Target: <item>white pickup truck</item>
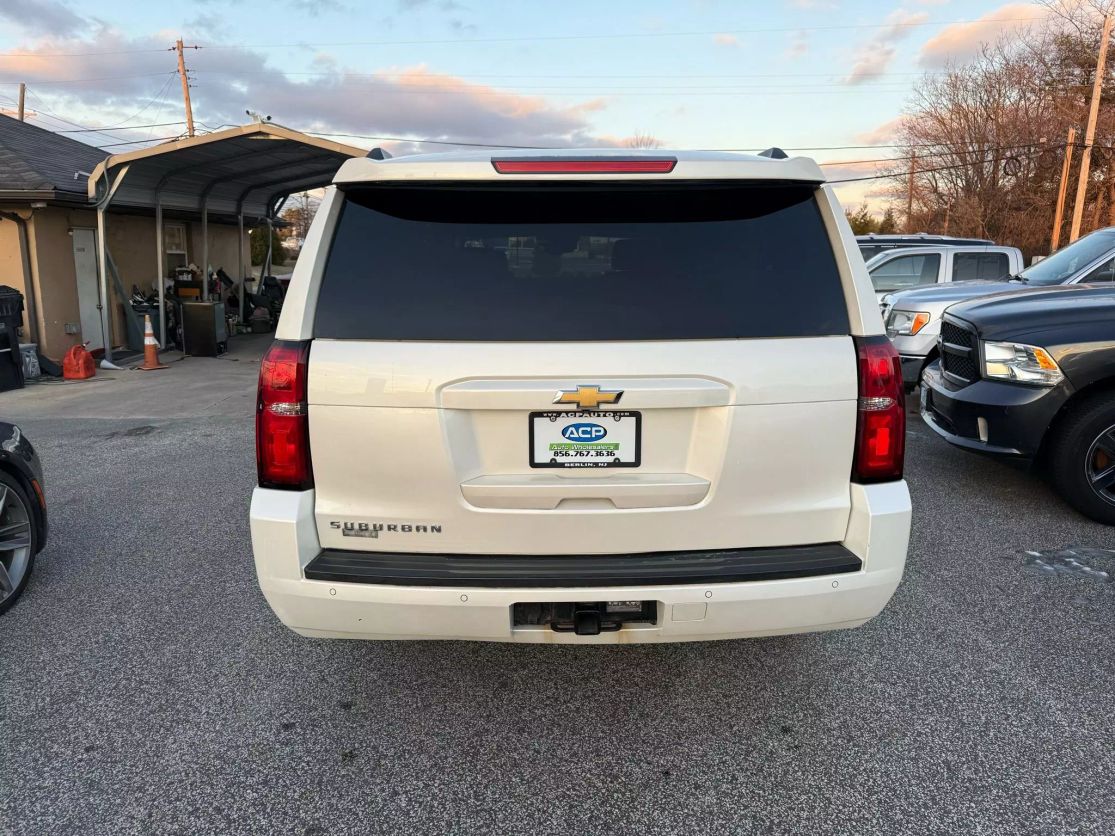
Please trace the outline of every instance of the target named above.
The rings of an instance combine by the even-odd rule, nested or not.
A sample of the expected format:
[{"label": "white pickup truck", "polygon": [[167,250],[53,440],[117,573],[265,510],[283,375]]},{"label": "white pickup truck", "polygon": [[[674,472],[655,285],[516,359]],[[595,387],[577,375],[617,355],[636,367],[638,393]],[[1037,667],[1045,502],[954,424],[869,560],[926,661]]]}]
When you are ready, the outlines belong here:
[{"label": "white pickup truck", "polygon": [[1048,257],[1021,271],[1012,270],[1009,276],[998,280],[959,281],[922,287],[885,294],[879,305],[891,340],[900,354],[905,388],[910,391],[917,385],[925,368],[938,358],[937,340],[940,334],[942,313],[952,304],[985,295],[1008,292],[1023,292],[1027,289],[1062,284],[1109,284],[1115,281],[1115,226],[1095,231],[1064,247]]},{"label": "white pickup truck", "polygon": [[968,281],[1003,281],[1020,272],[1024,267],[1023,256],[1019,248],[991,245],[962,246],[933,245],[892,250],[880,253],[867,262],[867,267],[879,301],[887,293],[951,282]]}]

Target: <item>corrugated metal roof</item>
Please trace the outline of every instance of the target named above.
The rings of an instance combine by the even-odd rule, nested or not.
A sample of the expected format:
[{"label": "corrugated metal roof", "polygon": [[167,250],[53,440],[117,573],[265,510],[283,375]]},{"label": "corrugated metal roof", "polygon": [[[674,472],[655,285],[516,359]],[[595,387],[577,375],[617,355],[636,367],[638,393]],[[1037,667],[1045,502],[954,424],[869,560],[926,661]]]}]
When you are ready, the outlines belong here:
[{"label": "corrugated metal roof", "polygon": [[[61,196],[86,200],[86,176],[94,167],[109,155],[103,150],[4,115],[0,115],[0,191],[55,192]],[[76,172],[85,172],[75,179]]]},{"label": "corrugated metal roof", "polygon": [[235,215],[242,211],[246,217],[263,218],[274,200],[287,194],[329,184],[344,161],[367,154],[365,150],[308,135],[271,123],[255,123],[112,156],[94,170],[88,186],[90,198],[95,198],[105,186],[105,173],[128,169],[111,203],[115,207],[152,208],[157,201],[168,211],[200,212],[205,205],[211,214]]}]

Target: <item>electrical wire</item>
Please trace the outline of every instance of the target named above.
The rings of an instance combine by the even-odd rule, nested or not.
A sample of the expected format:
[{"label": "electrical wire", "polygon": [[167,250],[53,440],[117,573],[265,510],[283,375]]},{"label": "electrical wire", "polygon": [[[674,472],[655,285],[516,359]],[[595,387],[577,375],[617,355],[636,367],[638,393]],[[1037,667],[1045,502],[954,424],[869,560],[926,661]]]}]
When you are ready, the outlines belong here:
[{"label": "electrical wire", "polygon": [[136,140],[98,145],[99,148],[104,148],[117,147],[123,145],[128,145],[141,144],[149,142],[159,142],[179,139],[178,138],[182,135],[178,135]]},{"label": "electrical wire", "polygon": [[673,31],[630,33],[610,33],[571,35],[529,35],[458,39],[396,40],[333,42],[254,43],[220,44],[202,47],[208,49],[267,48],[375,46],[442,44],[467,44],[533,41],[562,41],[689,37],[710,37],[718,35],[740,35],[821,31],[840,31],[866,29],[908,28],[957,25],[1000,25],[1005,23],[1028,22],[1046,20],[1044,16],[1034,17],[1000,18],[992,20],[970,19],[937,21],[933,20],[808,26],[768,27],[745,29],[725,29],[681,32]]},{"label": "electrical wire", "polygon": [[[37,86],[46,85],[71,84],[75,84],[114,80],[129,80],[141,78],[157,77],[165,75],[165,71],[156,73],[143,73],[126,75],[93,77],[89,77],[73,79],[54,79],[34,80],[27,83],[33,83]],[[23,82],[15,81],[0,81],[0,84],[4,84],[16,86]],[[1,52],[0,58],[5,57]]]},{"label": "electrical wire", "polygon": [[[835,185],[883,179],[892,179],[898,177],[908,177],[909,171],[893,172],[893,173],[832,180],[826,182],[831,185]],[[972,161],[926,168],[915,169],[914,174],[918,175],[967,168],[977,165],[980,161]],[[1068,143],[1060,143],[1049,148],[1064,148]],[[1019,155],[1027,158],[1040,152]]]},{"label": "electrical wire", "polygon": [[[553,150],[561,146],[511,145],[491,143],[425,139],[378,135],[370,135],[339,132],[301,131],[310,135],[325,137],[339,137],[379,141],[484,148],[541,150]],[[985,154],[990,152],[1032,148],[1044,145],[1048,148],[1061,148],[1063,144],[1045,144],[1040,142],[1015,145],[994,146],[985,150],[978,149],[955,151],[926,152],[921,157],[943,156],[954,154]],[[825,151],[881,148],[938,147],[940,143],[925,143],[912,145],[902,144],[882,145],[786,147],[781,150],[794,151]],[[821,166],[835,166],[887,162],[898,162],[910,159],[910,157],[889,157],[860,160],[823,162]],[[698,150],[709,151],[754,153],[758,145],[746,148],[704,148]]]},{"label": "electrical wire", "polygon": [[[1026,144],[993,146],[983,149],[949,149],[933,152],[924,152],[920,154],[914,155],[869,159],[825,162],[819,163],[820,166],[847,166],[873,163],[896,162],[903,162],[939,156],[980,155],[997,152],[1006,152],[1034,148],[1051,149],[1064,147],[1065,143],[1052,143],[1035,142]],[[892,147],[905,148],[910,146],[897,145]],[[933,145],[940,147],[938,143]]]},{"label": "electrical wire", "polygon": [[559,146],[539,146],[517,145],[424,139],[417,139],[401,137],[375,136],[338,132],[301,131],[310,135],[324,137],[340,137],[383,141],[456,146],[465,147],[508,149],[549,150],[555,149]]},{"label": "electrical wire", "polygon": [[[166,127],[174,125],[183,124],[181,120],[178,121],[138,125],[129,125],[123,126],[119,125],[105,126],[107,128],[117,128],[124,127],[129,130],[136,129],[143,129],[161,127]],[[105,128],[77,128],[79,129],[53,131],[56,133],[64,134],[83,133],[97,133],[102,132]]]},{"label": "electrical wire", "polygon": [[[516,145],[361,134],[342,132],[307,131],[302,131],[308,135],[324,137],[339,137],[389,142],[500,149],[555,150],[561,146]],[[917,158],[924,159],[928,157],[970,155],[981,155],[1038,148],[1043,151],[1064,149],[1068,143],[1034,143],[994,146],[984,149],[949,149],[938,151],[922,152]],[[893,148],[897,149],[939,147],[940,143],[917,143],[913,144],[819,146],[785,147],[786,151],[828,151],[881,148]],[[914,155],[891,157],[821,162],[819,166],[828,167],[907,162],[915,159]],[[104,144],[97,147],[112,147],[170,140],[178,137],[167,136],[146,139],[128,140]],[[973,161],[950,166],[918,169],[917,174],[970,166],[978,161]],[[180,121],[127,126],[128,130],[161,127],[184,124]],[[851,182],[897,176],[886,174],[873,176],[829,181],[834,183]],[[55,130],[60,134],[93,132],[102,133],[103,129],[79,127],[73,130]],[[728,152],[754,152],[755,148],[706,148],[700,150]],[[224,124],[215,128],[202,122],[197,124],[212,131],[235,126]],[[71,124],[77,124],[52,114],[55,120]],[[1084,148],[1083,143],[1074,143],[1074,148]],[[1094,143],[1092,147],[1103,148],[1107,147]]]},{"label": "electrical wire", "polygon": [[118,140],[122,140],[122,137],[99,129],[92,129],[87,126],[74,122],[58,115],[47,109],[42,99],[33,90],[27,89],[27,95],[38,102],[37,111],[47,117],[75,128],[79,128]]},{"label": "electrical wire", "polygon": [[[678,37],[709,37],[717,35],[740,35],[819,31],[840,31],[870,29],[904,29],[920,27],[962,25],[1000,25],[1045,20],[1043,16],[1009,18],[981,19],[935,20],[806,26],[766,27],[747,29],[724,29],[680,32],[676,31],[566,35],[525,35],[482,38],[393,40],[308,43],[304,42],[220,44],[192,47],[196,49],[219,50],[257,48],[318,48],[329,47],[503,43],[510,42],[602,40],[623,39],[648,39]],[[146,49],[46,53],[40,52],[0,54],[0,58],[29,58],[84,57],[103,55],[144,54],[171,51],[163,48],[144,48]]]},{"label": "electrical wire", "polygon": [[154,102],[162,97],[170,85],[177,75],[177,71],[166,73],[166,79],[156,94],[141,108],[130,116],[118,123],[113,125],[103,126],[110,129],[120,127],[133,120],[149,109]]}]

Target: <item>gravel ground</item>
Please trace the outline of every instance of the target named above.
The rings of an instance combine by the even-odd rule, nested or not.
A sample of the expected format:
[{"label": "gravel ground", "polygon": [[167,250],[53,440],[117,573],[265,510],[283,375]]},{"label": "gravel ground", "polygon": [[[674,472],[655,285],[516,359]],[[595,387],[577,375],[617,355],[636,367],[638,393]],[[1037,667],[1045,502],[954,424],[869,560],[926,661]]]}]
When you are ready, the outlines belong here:
[{"label": "gravel ground", "polygon": [[[590,648],[438,643],[319,642],[291,634],[271,615],[255,583],[246,520],[254,466],[247,416],[20,419],[45,461],[54,530],[23,601],[0,620],[0,833],[105,833],[694,833],[879,834],[1109,833],[1114,820],[1115,584],[1028,571],[1022,551],[1078,545],[1115,547],[1112,532],[1075,515],[1034,478],[950,448],[913,420],[908,467],[916,517],[907,577],[881,617],[855,631],[724,643]],[[1115,558],[1091,557],[1088,564],[1115,572]]]}]

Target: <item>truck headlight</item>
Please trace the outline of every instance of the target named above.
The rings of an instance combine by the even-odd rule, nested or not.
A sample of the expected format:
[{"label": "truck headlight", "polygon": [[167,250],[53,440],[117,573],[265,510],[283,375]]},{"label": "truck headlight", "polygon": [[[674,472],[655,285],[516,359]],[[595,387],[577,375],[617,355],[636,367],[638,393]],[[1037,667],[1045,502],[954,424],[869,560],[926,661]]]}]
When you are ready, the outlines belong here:
[{"label": "truck headlight", "polygon": [[887,323],[887,333],[888,337],[916,335],[931,319],[931,314],[927,312],[918,312],[895,310],[890,313]]},{"label": "truck headlight", "polygon": [[1007,380],[1044,386],[1053,386],[1062,381],[1064,376],[1056,363],[1045,349],[1031,345],[1003,342],[995,342],[983,341],[983,366],[984,376],[988,378]]}]

